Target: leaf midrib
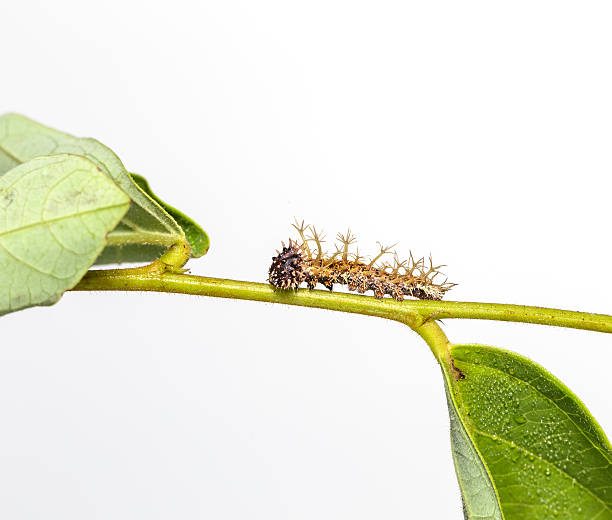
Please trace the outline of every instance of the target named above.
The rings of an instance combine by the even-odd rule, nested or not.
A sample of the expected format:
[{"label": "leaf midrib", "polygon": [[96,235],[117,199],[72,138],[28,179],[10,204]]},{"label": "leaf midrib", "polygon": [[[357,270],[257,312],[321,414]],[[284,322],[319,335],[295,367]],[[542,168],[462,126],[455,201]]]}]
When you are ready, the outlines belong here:
[{"label": "leaf midrib", "polygon": [[140,231],[134,231],[130,232],[118,231],[113,230],[108,235],[107,245],[110,246],[137,245],[146,245],[169,246],[175,244],[178,237],[176,235],[163,233]]},{"label": "leaf midrib", "polygon": [[1,151],[6,154],[9,158],[13,160],[19,164],[22,164],[23,162],[15,156],[9,152],[1,145],[0,146],[0,151]]},{"label": "leaf midrib", "polygon": [[129,205],[129,199],[126,202],[94,208],[77,213],[73,213],[52,219],[40,221],[14,228],[4,232],[0,232],[0,239],[1,239],[14,233],[39,226],[43,226],[49,224],[76,217],[78,217],[92,213],[105,210],[118,208],[124,206]]},{"label": "leaf midrib", "polygon": [[574,477],[551,462],[511,441],[499,436],[496,437],[478,428],[473,427],[474,431],[485,437],[486,437],[494,441],[500,441],[511,447],[519,450],[528,456],[532,456],[548,466],[551,466],[560,473],[576,483],[597,501],[601,503],[605,510],[612,511],[612,506],[593,493],[593,491],[588,488]]}]

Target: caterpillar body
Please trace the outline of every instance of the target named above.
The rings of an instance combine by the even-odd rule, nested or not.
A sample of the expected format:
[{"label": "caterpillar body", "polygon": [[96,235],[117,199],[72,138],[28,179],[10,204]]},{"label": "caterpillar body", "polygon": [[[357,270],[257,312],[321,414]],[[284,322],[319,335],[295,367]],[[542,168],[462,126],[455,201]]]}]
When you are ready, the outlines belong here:
[{"label": "caterpillar body", "polygon": [[[337,234],[339,244],[333,254],[326,254],[322,249],[323,238],[313,226],[295,223],[293,226],[301,237],[297,240],[290,239],[287,246],[283,243],[282,248],[272,259],[268,280],[271,285],[279,289],[297,289],[304,282],[310,290],[319,283],[332,291],[334,284],[346,285],[349,290],[361,293],[372,290],[376,298],[383,298],[385,294],[401,301],[406,296],[429,300],[440,300],[454,284],[448,282],[436,283],[435,278],[442,273],[438,269],[444,266],[434,266],[430,257],[428,267],[423,257],[415,261],[411,253],[408,259],[400,262],[396,253],[391,251],[392,247],[384,247],[380,244],[380,253],[370,260],[359,255],[358,251],[351,252],[350,247],[356,240],[349,230],[346,235]],[[380,262],[387,255],[393,255],[393,263]]]}]

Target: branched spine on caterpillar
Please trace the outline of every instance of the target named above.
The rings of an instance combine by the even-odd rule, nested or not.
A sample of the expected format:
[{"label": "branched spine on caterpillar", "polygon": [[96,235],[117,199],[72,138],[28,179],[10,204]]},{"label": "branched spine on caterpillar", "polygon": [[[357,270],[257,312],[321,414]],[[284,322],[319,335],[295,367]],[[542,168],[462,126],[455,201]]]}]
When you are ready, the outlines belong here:
[{"label": "branched spine on caterpillar", "polygon": [[[396,253],[390,250],[395,246],[385,247],[379,243],[380,251],[371,261],[359,255],[358,249],[351,253],[350,248],[356,239],[349,230],[346,235],[338,234],[339,245],[333,254],[328,254],[323,251],[324,236],[320,235],[313,226],[300,224],[296,222],[293,226],[301,237],[297,240],[290,239],[288,245],[282,244],[282,249],[272,260],[272,264],[269,270],[269,283],[277,289],[297,289],[304,282],[310,290],[319,282],[331,291],[334,284],[347,285],[349,290],[364,293],[368,290],[372,290],[376,298],[382,298],[386,294],[400,301],[406,296],[430,300],[440,300],[448,290],[456,285],[448,282],[436,283],[435,278],[441,274],[439,270],[442,266],[434,266],[430,257],[428,267],[423,257],[415,261],[411,252],[408,259],[400,262]],[[379,262],[386,255],[393,255],[393,263]]]}]

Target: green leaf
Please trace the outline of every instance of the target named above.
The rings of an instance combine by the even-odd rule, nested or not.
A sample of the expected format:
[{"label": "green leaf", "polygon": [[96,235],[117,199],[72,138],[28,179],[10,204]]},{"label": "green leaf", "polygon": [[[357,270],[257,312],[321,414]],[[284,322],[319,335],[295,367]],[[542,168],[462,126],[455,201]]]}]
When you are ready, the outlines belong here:
[{"label": "green leaf", "polygon": [[182,228],[159,204],[140,189],[132,180],[118,157],[108,148],[96,140],[89,138],[77,138],[45,126],[18,114],[6,114],[0,117],[0,175],[18,164],[39,156],[67,153],[86,157],[112,178],[129,196],[133,203],[120,225],[109,234],[107,247],[96,263],[112,263],[150,261],[159,257],[169,246],[186,240]]},{"label": "green leaf", "polygon": [[177,209],[164,202],[152,192],[147,180],[143,177],[134,173],[130,173],[132,179],[146,194],[160,205],[182,228],[191,247],[191,256],[196,258],[205,255],[209,248],[209,238],[203,229],[191,219]]},{"label": "green leaf", "polygon": [[507,351],[486,346],[456,345],[450,347],[455,369],[444,367],[451,420],[454,459],[466,509],[466,518],[501,518],[490,506],[495,499],[505,520],[565,518],[575,520],[612,520],[612,448],[602,430],[584,406],[570,390],[543,368],[523,357]]},{"label": "green leaf", "polygon": [[107,235],[127,212],[130,205],[130,198],[93,162],[82,157],[65,154],[61,155],[38,157],[14,168],[0,178],[0,315],[35,305],[49,305],[55,303],[65,291],[76,285],[103,249]]}]

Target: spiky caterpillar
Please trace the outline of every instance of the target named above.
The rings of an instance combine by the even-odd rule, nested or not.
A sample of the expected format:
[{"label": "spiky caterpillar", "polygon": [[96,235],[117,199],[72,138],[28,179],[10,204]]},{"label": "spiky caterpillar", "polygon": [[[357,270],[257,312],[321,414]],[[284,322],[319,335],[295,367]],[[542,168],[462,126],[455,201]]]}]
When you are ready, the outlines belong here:
[{"label": "spiky caterpillar", "polygon": [[[300,235],[300,240],[289,240],[288,246],[282,245],[282,249],[272,260],[272,264],[269,270],[269,284],[280,289],[296,289],[304,282],[310,290],[319,282],[331,291],[334,284],[347,285],[349,290],[364,293],[368,290],[374,291],[374,297],[381,298],[386,294],[400,301],[406,296],[430,300],[440,300],[454,284],[446,282],[437,283],[433,280],[440,274],[438,270],[441,266],[434,266],[430,258],[428,267],[426,267],[424,258],[415,261],[411,253],[408,260],[400,262],[396,253],[391,253],[391,247],[380,246],[380,253],[370,261],[348,250],[355,240],[349,229],[346,236],[338,234],[340,245],[333,254],[329,255],[324,252],[322,246],[323,239],[314,228],[303,223],[293,225]],[[394,264],[376,263],[387,254],[393,254]]]}]

